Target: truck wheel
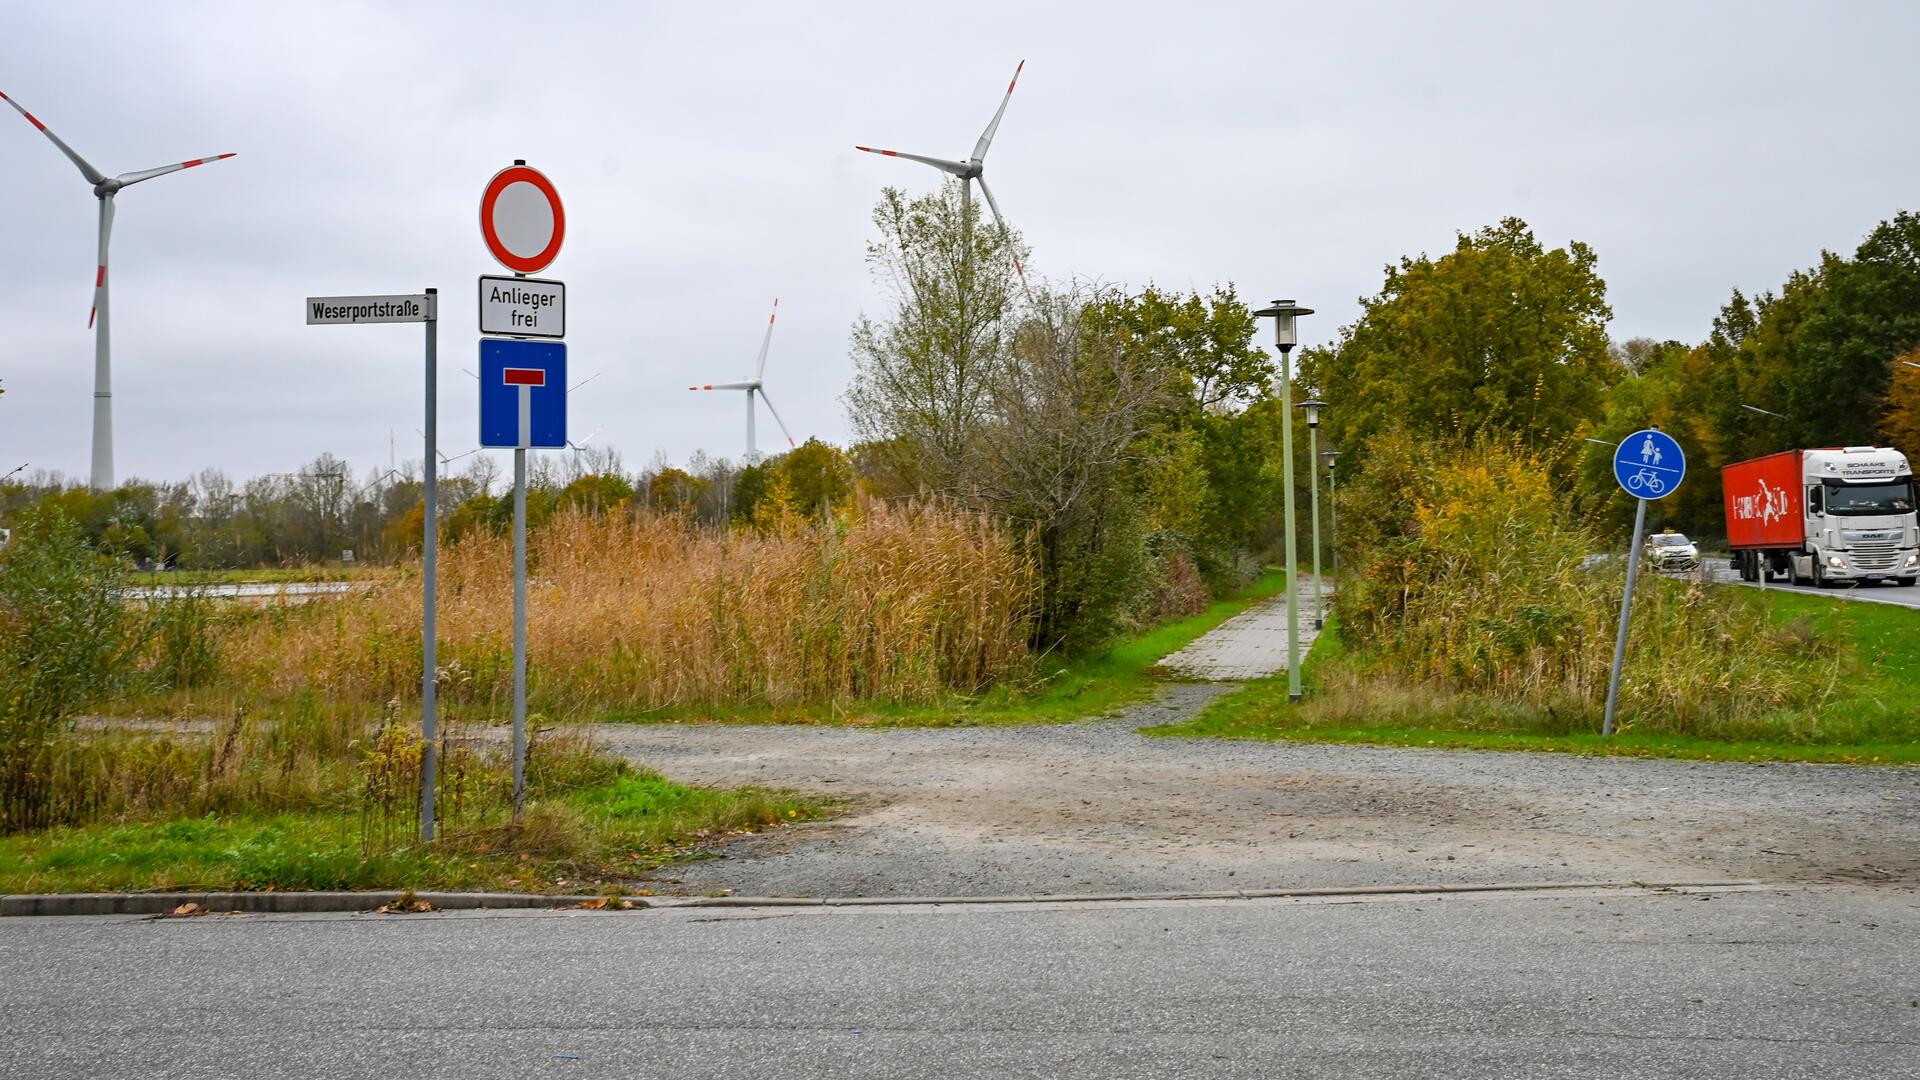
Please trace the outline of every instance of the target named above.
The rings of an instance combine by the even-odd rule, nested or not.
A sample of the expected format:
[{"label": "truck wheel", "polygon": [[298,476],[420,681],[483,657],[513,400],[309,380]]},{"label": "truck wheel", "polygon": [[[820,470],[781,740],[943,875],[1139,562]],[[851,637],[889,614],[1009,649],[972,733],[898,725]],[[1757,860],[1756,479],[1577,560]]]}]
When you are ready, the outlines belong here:
[{"label": "truck wheel", "polygon": [[1814,587],[1823,589],[1831,587],[1831,583],[1826,576],[1820,561],[1816,558],[1813,562],[1812,568],[1811,583]]}]

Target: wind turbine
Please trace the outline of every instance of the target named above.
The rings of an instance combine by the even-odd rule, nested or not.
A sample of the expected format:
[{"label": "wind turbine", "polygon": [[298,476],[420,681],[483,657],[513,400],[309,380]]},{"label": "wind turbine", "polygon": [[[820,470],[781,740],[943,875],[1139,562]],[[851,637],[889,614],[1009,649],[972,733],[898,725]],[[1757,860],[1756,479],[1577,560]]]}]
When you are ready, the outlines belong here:
[{"label": "wind turbine", "polygon": [[[1018,65],[1001,103],[992,120],[977,141],[970,158],[963,162],[864,146],[855,146],[861,151],[920,162],[961,180],[963,201],[963,223],[971,219],[971,184],[978,183],[1003,237],[1007,234],[1006,225],[984,176],[984,160],[1024,66],[1023,59]],[[1024,271],[1016,257],[1013,262],[1024,286]]]},{"label": "wind turbine", "polygon": [[113,486],[113,450],[111,396],[111,365],[109,319],[108,248],[114,213],[114,196],[123,188],[152,178],[235,156],[232,152],[109,177],[90,164],[16,101],[0,91],[0,100],[5,100],[51,140],[93,186],[94,194],[99,201],[98,256],[94,303],[88,324],[95,332],[95,380],[90,485],[96,490],[110,490]]},{"label": "wind turbine", "polygon": [[750,463],[757,458],[755,435],[755,395],[765,402],[791,447],[796,445],[790,433],[764,389],[763,380],[778,304],[776,297],[756,366],[756,374],[750,379],[728,383],[692,386],[688,389],[695,391],[728,390],[746,390],[746,459]]}]

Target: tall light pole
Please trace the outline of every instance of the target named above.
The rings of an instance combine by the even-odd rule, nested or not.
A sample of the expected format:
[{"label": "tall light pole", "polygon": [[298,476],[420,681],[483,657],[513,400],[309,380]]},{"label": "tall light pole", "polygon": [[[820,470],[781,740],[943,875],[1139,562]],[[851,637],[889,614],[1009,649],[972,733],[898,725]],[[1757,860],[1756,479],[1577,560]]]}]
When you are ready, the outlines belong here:
[{"label": "tall light pole", "polygon": [[1294,484],[1290,352],[1297,343],[1297,317],[1313,314],[1312,309],[1301,307],[1291,300],[1276,300],[1268,307],[1255,312],[1256,317],[1270,317],[1275,320],[1276,346],[1281,354],[1280,377],[1280,395],[1282,399],[1283,473],[1283,516],[1285,533],[1286,585],[1286,606],[1288,630],[1288,673],[1290,702],[1298,703],[1302,698],[1299,650],[1297,581],[1297,543],[1295,531]]},{"label": "tall light pole", "polygon": [[1319,530],[1317,467],[1318,456],[1317,429],[1326,402],[1311,397],[1296,406],[1305,410],[1309,428],[1310,509],[1313,576],[1315,588],[1315,604],[1314,627],[1316,631],[1322,630],[1324,622],[1323,592],[1320,572],[1320,558],[1321,548]]},{"label": "tall light pole", "polygon": [[1340,577],[1337,526],[1337,502],[1336,461],[1341,452],[1330,446],[1318,455],[1324,460],[1329,477],[1329,500],[1330,546],[1332,562],[1332,577],[1337,591]]}]

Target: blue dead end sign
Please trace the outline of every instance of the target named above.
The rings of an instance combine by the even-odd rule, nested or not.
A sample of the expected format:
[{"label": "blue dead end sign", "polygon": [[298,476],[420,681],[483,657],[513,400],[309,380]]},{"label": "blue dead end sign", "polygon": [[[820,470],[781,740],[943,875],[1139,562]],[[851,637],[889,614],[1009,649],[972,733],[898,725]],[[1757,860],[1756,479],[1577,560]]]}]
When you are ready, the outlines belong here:
[{"label": "blue dead end sign", "polygon": [[1686,467],[1684,454],[1676,440],[1663,432],[1653,429],[1644,429],[1629,436],[1618,445],[1613,462],[1615,479],[1628,494],[1638,498],[1657,500],[1673,492],[1684,478]]},{"label": "blue dead end sign", "polygon": [[558,342],[482,338],[480,344],[480,445],[493,448],[535,447],[556,449],[566,446],[566,344]]}]

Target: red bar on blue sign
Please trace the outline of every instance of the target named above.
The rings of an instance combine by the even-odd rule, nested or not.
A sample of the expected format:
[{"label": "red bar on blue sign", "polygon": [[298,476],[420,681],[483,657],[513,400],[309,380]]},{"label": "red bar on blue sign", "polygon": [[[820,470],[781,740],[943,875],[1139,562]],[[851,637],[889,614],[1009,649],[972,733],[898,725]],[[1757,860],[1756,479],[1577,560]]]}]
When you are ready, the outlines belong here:
[{"label": "red bar on blue sign", "polygon": [[544,369],[533,369],[508,367],[503,369],[503,382],[508,385],[544,386],[546,382],[546,374]]}]

